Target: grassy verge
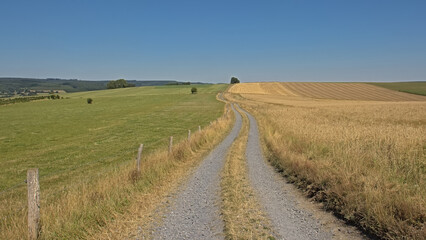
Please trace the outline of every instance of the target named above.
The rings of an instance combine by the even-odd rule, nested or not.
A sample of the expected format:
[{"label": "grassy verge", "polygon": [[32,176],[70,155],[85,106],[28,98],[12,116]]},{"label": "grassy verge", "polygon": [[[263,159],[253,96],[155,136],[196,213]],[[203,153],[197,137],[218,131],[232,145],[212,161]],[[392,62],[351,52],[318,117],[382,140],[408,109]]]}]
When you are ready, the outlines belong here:
[{"label": "grassy verge", "polygon": [[426,81],[421,81],[417,82],[400,82],[380,83],[368,83],[370,84],[385,88],[391,89],[392,90],[404,92],[414,94],[426,96]]},{"label": "grassy verge", "polygon": [[330,101],[330,105],[313,101],[308,105],[306,101],[303,106],[291,105],[291,101],[281,104],[271,104],[249,101],[239,98],[246,108],[255,115],[259,123],[261,133],[268,152],[268,159],[292,181],[307,192],[315,199],[324,203],[325,207],[370,233],[384,239],[425,239],[426,201],[426,184],[425,140],[426,132],[424,121],[425,104],[421,102],[403,103],[371,103],[349,102],[337,106],[334,101]]},{"label": "grassy verge", "polygon": [[[90,235],[87,239],[117,239],[140,238],[150,238],[152,223],[157,220],[158,214],[156,212],[168,195],[173,193],[199,163],[215,146],[221,142],[231,129],[234,116],[229,110],[229,104],[225,108],[225,114],[216,121],[214,121],[205,129],[192,135],[191,140],[182,142],[174,149],[173,158],[168,157],[165,150],[146,158],[158,166],[146,170],[151,173],[161,167],[161,172],[148,188],[139,190],[131,196],[129,205],[124,212],[115,212],[112,220],[108,222],[106,226],[99,231],[91,231]],[[146,175],[142,174],[137,179],[138,184],[142,183]],[[134,172],[131,168],[128,176],[134,176]]]},{"label": "grassy verge", "polygon": [[268,221],[263,213],[259,204],[256,200],[255,195],[248,179],[248,172],[245,156],[246,145],[248,137],[249,122],[247,117],[244,113],[240,112],[243,117],[243,126],[239,135],[230,148],[222,174],[221,187],[221,196],[223,200],[221,208],[225,225],[225,235],[226,239],[274,239]]},{"label": "grassy verge", "polygon": [[[0,239],[26,238],[26,202],[25,183],[10,190],[6,189],[20,179],[25,178],[26,169],[32,167],[40,167],[41,192],[42,238],[55,239],[86,238],[112,220],[114,216],[128,209],[134,200],[130,197],[140,192],[144,193],[152,191],[154,185],[163,179],[179,164],[192,159],[192,152],[208,147],[213,138],[211,134],[195,134],[189,148],[184,143],[176,144],[174,158],[169,158],[161,149],[166,149],[167,136],[174,135],[175,142],[186,142],[187,129],[192,129],[194,133],[200,124],[207,131],[206,126],[223,112],[223,103],[217,102],[214,95],[225,86],[201,86],[197,95],[191,95],[188,87],[174,86],[168,87],[135,88],[85,93],[69,94],[69,98],[58,101],[41,101],[11,105],[1,106],[0,122],[6,126],[0,137],[1,165],[0,185],[6,192],[0,195],[1,206],[0,211]],[[129,176],[134,163],[138,143],[145,143],[142,177]],[[94,98],[94,103],[90,106],[86,102],[87,97]],[[219,127],[215,133],[219,138],[222,133]]]}]

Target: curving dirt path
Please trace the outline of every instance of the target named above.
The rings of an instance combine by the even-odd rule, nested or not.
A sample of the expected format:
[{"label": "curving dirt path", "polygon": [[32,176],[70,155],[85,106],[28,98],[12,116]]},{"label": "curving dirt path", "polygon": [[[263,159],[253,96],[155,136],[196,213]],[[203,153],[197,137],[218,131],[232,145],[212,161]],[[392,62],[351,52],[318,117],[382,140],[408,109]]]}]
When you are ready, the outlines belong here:
[{"label": "curving dirt path", "polygon": [[236,119],[235,125],[228,136],[207,156],[187,182],[177,193],[175,197],[170,197],[169,201],[171,204],[167,206],[162,217],[162,225],[154,227],[152,235],[154,239],[223,239],[223,222],[220,216],[220,209],[218,205],[220,202],[220,173],[223,167],[228,149],[239,134],[242,124],[242,120],[240,115],[232,106]]},{"label": "curving dirt path", "polygon": [[[283,178],[265,161],[259,139],[258,129],[256,121],[254,117],[244,110],[240,108],[248,117],[250,122],[250,126],[246,152],[246,157],[248,166],[249,178],[259,200],[271,222],[274,230],[277,234],[279,239],[294,240],[303,239],[364,239],[355,229],[346,226],[329,214],[319,211],[315,214],[313,213],[314,209],[310,209],[306,205],[307,200],[298,196],[293,186],[285,182]],[[321,222],[319,218],[324,218]]]}]

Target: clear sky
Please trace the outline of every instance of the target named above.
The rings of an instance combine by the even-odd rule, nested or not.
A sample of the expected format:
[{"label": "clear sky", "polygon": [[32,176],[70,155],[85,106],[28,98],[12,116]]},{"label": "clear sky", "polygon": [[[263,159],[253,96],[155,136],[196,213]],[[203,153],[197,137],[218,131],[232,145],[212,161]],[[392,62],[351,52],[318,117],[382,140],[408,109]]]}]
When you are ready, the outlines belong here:
[{"label": "clear sky", "polygon": [[237,76],[242,82],[263,81],[389,81],[426,80],[426,0],[326,0],[262,1],[180,0],[122,1],[68,0],[36,1],[0,0],[0,76],[4,77],[73,78],[94,80],[101,79],[173,79],[185,81],[228,82],[231,76]]}]

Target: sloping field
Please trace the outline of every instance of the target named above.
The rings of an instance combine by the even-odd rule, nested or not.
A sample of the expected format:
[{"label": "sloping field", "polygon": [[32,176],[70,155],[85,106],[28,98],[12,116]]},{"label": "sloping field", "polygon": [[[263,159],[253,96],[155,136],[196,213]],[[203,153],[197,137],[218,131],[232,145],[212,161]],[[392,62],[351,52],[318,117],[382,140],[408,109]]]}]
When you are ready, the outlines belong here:
[{"label": "sloping field", "polygon": [[233,93],[242,94],[264,94],[271,95],[292,96],[299,96],[296,94],[288,88],[283,85],[282,83],[276,82],[266,82],[264,83],[248,83],[236,84],[229,89],[229,92]]},{"label": "sloping field", "polygon": [[[106,224],[118,213],[122,212],[129,207],[137,193],[152,193],[159,190],[158,185],[172,174],[176,174],[172,180],[178,179],[175,169],[184,169],[201,158],[201,148],[210,149],[208,145],[219,141],[231,120],[208,123],[222,115],[224,104],[216,100],[216,94],[225,89],[227,85],[196,85],[199,93],[191,94],[191,86],[179,86],[142,87],[62,94],[65,99],[34,101],[0,106],[0,239],[24,239],[27,233],[26,220],[27,216],[25,179],[27,169],[37,167],[40,172],[42,239],[87,239],[91,232]],[[140,143],[144,143],[140,175],[133,175],[135,154]],[[166,150],[169,136],[174,136],[173,154],[168,154]],[[192,130],[191,141],[187,141],[188,128]],[[87,98],[93,98],[93,104],[87,104]],[[201,133],[197,132],[199,126],[203,127]],[[145,208],[149,202],[147,199],[143,205]]]},{"label": "sloping field", "polygon": [[394,91],[368,84],[360,83],[319,83],[297,82],[285,82],[281,83],[275,82],[269,83],[249,83],[235,84],[228,92],[242,94],[262,94],[288,96],[299,96],[320,99],[352,100],[379,101],[426,101],[426,97],[407,93]]},{"label": "sloping field", "polygon": [[288,89],[297,93],[302,96],[314,98],[327,99],[350,100],[358,100],[381,101],[422,101],[426,100],[425,97],[413,95],[408,93],[398,92],[367,84],[361,83],[281,83]]}]

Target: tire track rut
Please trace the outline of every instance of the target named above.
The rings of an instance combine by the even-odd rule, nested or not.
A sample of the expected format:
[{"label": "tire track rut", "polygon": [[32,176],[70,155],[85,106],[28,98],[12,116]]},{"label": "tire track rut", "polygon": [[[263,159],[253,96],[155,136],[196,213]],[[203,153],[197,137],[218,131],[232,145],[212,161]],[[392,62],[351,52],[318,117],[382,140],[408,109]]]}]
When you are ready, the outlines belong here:
[{"label": "tire track rut", "polygon": [[220,208],[218,205],[220,202],[220,174],[223,168],[228,150],[238,135],[242,126],[242,119],[239,113],[232,106],[236,119],[234,126],[228,136],[207,156],[177,193],[175,198],[169,198],[170,205],[166,207],[166,211],[162,217],[162,225],[154,227],[152,235],[154,239],[224,239],[223,230],[224,225],[220,215]]}]

